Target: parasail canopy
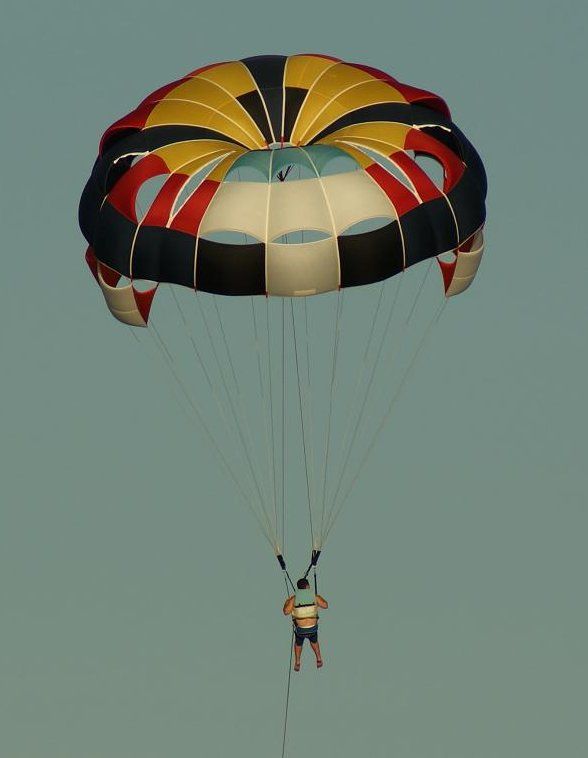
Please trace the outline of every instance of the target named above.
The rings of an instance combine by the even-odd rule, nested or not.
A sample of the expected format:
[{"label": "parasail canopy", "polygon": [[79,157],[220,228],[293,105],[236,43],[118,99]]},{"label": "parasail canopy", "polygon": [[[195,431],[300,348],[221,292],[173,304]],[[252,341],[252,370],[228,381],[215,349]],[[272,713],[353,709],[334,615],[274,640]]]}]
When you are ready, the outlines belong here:
[{"label": "parasail canopy", "polygon": [[[394,350],[397,386],[384,371],[384,406],[376,411],[377,383],[391,343],[414,324],[417,303],[426,298],[431,263],[438,260],[441,301],[466,290],[477,273],[483,250],[486,184],[484,168],[474,148],[452,120],[446,103],[433,93],[401,83],[381,70],[321,55],[271,55],[209,65],[160,88],[106,130],[79,208],[80,227],[88,243],[86,258],[113,316],[131,327],[154,326],[154,344],[186,401],[251,508],[276,553],[282,553],[285,528],[286,428],[289,420],[287,379],[295,390],[289,402],[299,405],[300,442],[314,550],[319,550],[376,439],[361,426],[367,418],[378,435],[431,327],[427,321],[402,364]],[[180,285],[171,289],[175,320],[161,315],[171,330],[155,329],[151,312],[159,286]],[[424,261],[430,262],[403,303],[400,275]],[[235,346],[249,344],[253,371],[236,368]],[[361,287],[356,309],[343,314],[343,291]],[[212,397],[220,412],[225,442],[207,414]],[[184,329],[190,344],[179,347],[172,330]],[[234,296],[242,301],[241,310],[231,309],[220,296]],[[199,314],[191,311],[185,294],[210,293],[196,297]],[[196,363],[181,378],[179,369],[188,354]],[[356,347],[345,352],[347,334]],[[340,388],[351,375],[347,394]],[[246,395],[249,386],[258,408]],[[245,318],[252,327],[243,333]],[[364,332],[357,326],[365,316]]]}]

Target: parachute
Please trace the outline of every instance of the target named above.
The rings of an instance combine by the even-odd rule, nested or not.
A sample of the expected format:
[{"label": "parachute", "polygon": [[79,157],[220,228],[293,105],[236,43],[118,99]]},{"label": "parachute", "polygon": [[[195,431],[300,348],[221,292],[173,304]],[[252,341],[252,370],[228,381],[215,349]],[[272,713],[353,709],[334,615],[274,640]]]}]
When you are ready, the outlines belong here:
[{"label": "parachute", "polygon": [[187,413],[196,421],[284,569],[286,527],[299,516],[308,520],[314,564],[351,493],[449,298],[463,292],[474,280],[483,252],[486,182],[483,165],[473,146],[452,121],[448,107],[438,95],[400,82],[380,70],[322,55],[262,56],[205,66],[153,92],[139,106],[107,129],[79,206],[80,227],[88,243],[86,259],[112,315],[126,326],[165,368]]}]

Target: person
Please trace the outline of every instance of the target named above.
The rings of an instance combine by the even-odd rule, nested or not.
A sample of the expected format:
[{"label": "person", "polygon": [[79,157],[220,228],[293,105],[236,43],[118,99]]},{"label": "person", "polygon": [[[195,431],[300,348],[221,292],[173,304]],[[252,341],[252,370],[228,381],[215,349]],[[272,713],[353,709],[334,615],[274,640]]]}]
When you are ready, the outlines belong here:
[{"label": "person", "polygon": [[291,615],[294,625],[294,651],[295,657],[294,670],[299,672],[301,664],[301,654],[304,640],[308,639],[316,658],[317,668],[321,668],[323,664],[320,647],[318,640],[318,609],[328,609],[328,603],[323,597],[313,592],[307,579],[303,578],[298,580],[296,593],[288,598],[283,607],[283,615]]}]

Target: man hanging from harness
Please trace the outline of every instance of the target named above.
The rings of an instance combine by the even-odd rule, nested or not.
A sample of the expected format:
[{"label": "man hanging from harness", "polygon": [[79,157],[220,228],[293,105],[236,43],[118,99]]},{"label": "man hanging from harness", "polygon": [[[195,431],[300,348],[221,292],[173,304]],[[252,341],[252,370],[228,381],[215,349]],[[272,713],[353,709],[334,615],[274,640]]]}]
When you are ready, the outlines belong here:
[{"label": "man hanging from harness", "polygon": [[[318,559],[318,553],[313,550],[313,558],[305,576],[297,581],[295,594],[288,597],[283,607],[283,615],[291,615],[294,627],[294,670],[299,672],[301,664],[301,656],[304,640],[307,639],[315,655],[317,668],[321,668],[323,664],[318,637],[319,608],[328,609],[328,602],[317,592],[316,577],[315,572],[315,587],[313,592],[307,577],[311,567],[315,567]],[[284,563],[282,567],[287,574]]]}]

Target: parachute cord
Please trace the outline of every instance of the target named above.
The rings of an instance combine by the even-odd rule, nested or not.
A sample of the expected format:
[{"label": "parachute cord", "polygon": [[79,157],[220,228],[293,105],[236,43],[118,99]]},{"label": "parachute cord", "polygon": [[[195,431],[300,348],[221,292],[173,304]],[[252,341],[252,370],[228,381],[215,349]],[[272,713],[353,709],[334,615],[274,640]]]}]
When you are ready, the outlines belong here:
[{"label": "parachute cord", "polygon": [[235,386],[236,395],[240,396],[241,392],[231,355],[226,334],[223,323],[218,303],[218,298],[214,296],[213,301],[216,313],[218,318],[219,326],[229,364]]},{"label": "parachute cord", "polygon": [[[291,679],[294,638],[294,626],[293,624],[292,629],[290,645],[290,655],[287,678],[286,693],[285,707],[283,731],[282,744],[282,758],[285,756],[285,750],[289,704]],[[294,586],[285,567],[284,569],[284,577],[286,592],[286,600],[289,596],[288,580],[294,591]]]},{"label": "parachute cord", "polygon": [[332,422],[335,378],[338,353],[338,338],[342,301],[341,290],[339,289],[337,295],[337,305],[333,333],[333,341],[332,360],[330,384],[328,421],[323,470],[322,499],[320,536],[321,544],[323,540],[324,524],[326,506],[327,474],[329,460]]},{"label": "parachute cord", "polygon": [[[233,362],[230,348],[225,328],[224,327],[218,302],[218,297],[214,297],[213,301],[218,320],[219,328],[221,333],[222,339],[235,386],[236,400],[237,405],[246,435],[251,446],[250,454],[255,462],[255,466],[259,472],[261,467],[257,466],[258,462],[254,456],[255,446],[254,437],[251,431],[247,414],[247,408],[242,403],[242,394]],[[271,498],[266,495],[265,482],[262,482],[263,496],[263,500],[271,501]],[[268,461],[269,459],[269,449],[268,451]],[[271,481],[269,487],[271,491]]]},{"label": "parachute cord", "polygon": [[[364,378],[367,366],[367,359],[374,335],[377,321],[379,316],[385,288],[385,282],[382,282],[375,310],[372,319],[371,325],[362,360],[359,365],[352,397],[352,401],[345,431],[343,435],[343,442],[341,449],[345,451],[350,432],[350,425],[355,414],[356,401],[359,395],[359,391]],[[326,467],[327,461],[325,461],[325,479],[323,493],[323,511],[321,523],[321,541],[324,541],[325,533],[326,495],[327,488],[326,473]],[[402,282],[402,277],[399,277],[395,299],[398,295],[398,291]],[[333,386],[331,386],[331,396],[333,393]]]},{"label": "parachute cord", "polygon": [[294,592],[296,591],[293,582],[287,568],[287,566],[282,553],[275,555],[281,568],[283,573],[286,586],[286,591],[288,594],[288,581]]},{"label": "parachute cord", "polygon": [[264,383],[262,377],[261,360],[261,356],[259,348],[259,342],[257,326],[257,322],[255,312],[254,299],[252,295],[250,299],[251,304],[252,318],[254,337],[258,361],[258,372],[260,388],[261,393],[263,398],[264,394],[263,389]]},{"label": "parachute cord", "polygon": [[306,351],[307,373],[307,380],[309,391],[311,386],[310,354],[309,347],[309,323],[308,316],[307,299],[306,297],[303,299],[304,305],[305,333],[306,337]]},{"label": "parachute cord", "polygon": [[[304,330],[299,328],[298,333],[303,332],[305,344],[305,348],[306,372],[301,372],[306,379],[302,382],[303,394],[303,402],[306,418],[307,437],[308,441],[309,476],[311,487],[312,499],[313,507],[315,507],[318,499],[315,471],[314,434],[313,425],[314,419],[313,410],[311,380],[311,372],[308,323],[307,302],[307,298],[303,297],[304,313]],[[320,546],[313,544],[312,550]],[[320,532],[318,537],[320,541]]]},{"label": "parachute cord", "polygon": [[173,358],[156,326],[153,319],[150,319],[149,325],[153,331],[152,333],[157,337],[156,343],[160,348],[162,352],[162,356],[171,367],[174,362]]},{"label": "parachute cord", "polygon": [[254,507],[251,499],[243,489],[237,476],[220,447],[182,381],[175,371],[171,357],[153,321],[151,319],[149,332],[155,344],[158,348],[164,364],[168,369],[171,375],[193,412],[196,419],[219,458],[225,469],[235,484],[238,491],[257,522],[263,535],[273,550],[273,546],[270,524],[264,524]]},{"label": "parachute cord", "polygon": [[[336,491],[330,503],[328,520],[329,522],[336,507],[336,502],[339,495],[349,460],[354,447],[364,414],[365,408],[370,396],[370,391],[375,378],[377,369],[383,357],[383,350],[388,332],[391,326],[400,290],[402,279],[400,279],[379,345],[376,359],[372,367],[369,379],[362,402],[361,408],[357,417],[351,441],[347,449],[345,461],[340,473]],[[431,259],[425,270],[414,298],[409,312],[402,325],[400,334],[394,353],[398,352],[399,347],[403,340],[408,326],[411,320],[421,296],[424,286],[432,267],[433,259]]]},{"label": "parachute cord", "polygon": [[[438,322],[443,312],[447,299],[444,297],[442,302],[433,315],[424,331],[414,352],[400,379],[396,391],[392,397],[387,410],[376,430],[352,480],[339,504],[333,499],[332,505],[329,517],[329,522],[325,538],[330,532],[343,506],[350,494],[366,464],[378,438],[390,417],[401,392],[416,362],[419,355],[425,346],[432,331]],[[343,484],[343,473],[339,485]]]},{"label": "parachute cord", "polygon": [[426,344],[433,330],[438,323],[444,311],[448,298],[444,297],[442,303],[435,312],[422,337],[402,377],[397,389],[392,398],[387,410],[375,432],[355,474],[338,505],[336,511],[332,511],[329,524],[325,536],[326,540],[336,521],[344,505],[351,493],[364,468],[367,461],[377,441],[392,413],[396,403],[419,356]]},{"label": "parachute cord", "polygon": [[[161,362],[165,367],[166,371],[169,371],[169,360],[164,350],[163,345],[159,344],[151,330],[147,330],[154,346],[156,347],[157,355],[153,359],[153,353],[140,338],[136,335],[136,327],[127,326],[133,338],[144,352],[149,354],[150,359],[159,364]],[[177,385],[170,371],[170,377],[165,377],[172,380],[170,384],[171,389],[171,393],[178,407],[182,412],[191,424],[193,419],[185,405],[180,399],[177,393]],[[153,324],[150,322],[150,326]]]},{"label": "parachute cord", "polygon": [[302,439],[304,460],[308,506],[311,541],[311,547],[313,550],[315,546],[314,539],[314,535],[311,498],[306,447],[306,435],[305,430],[301,388],[299,368],[298,352],[293,304],[293,300],[290,299],[294,347],[295,351],[295,359],[298,388],[299,404]]},{"label": "parachute cord", "polygon": [[395,311],[400,290],[400,282],[396,289],[377,351],[375,360],[371,368],[367,385],[363,392],[363,396],[360,408],[357,415],[350,441],[347,435],[342,448],[346,451],[343,464],[337,482],[337,486],[328,509],[327,523],[329,522],[339,493],[351,454],[354,448],[355,443],[364,413],[367,402],[370,396],[370,391],[376,375],[376,372],[382,358],[383,351]]},{"label": "parachute cord", "polygon": [[193,334],[191,330],[187,319],[172,285],[170,285],[169,290],[171,294],[193,348],[196,357],[201,367],[209,387],[212,389],[213,385],[198,348]]},{"label": "parachute cord", "polygon": [[270,521],[265,505],[266,500],[262,492],[255,469],[247,442],[233,402],[231,393],[229,391],[219,357],[215,347],[210,328],[202,307],[198,294],[195,298],[202,317],[213,354],[215,358],[221,379],[222,384],[226,394],[233,417],[238,435],[242,445],[245,456],[253,481],[255,489],[257,492],[265,517]]},{"label": "parachute cord", "polygon": [[284,758],[285,754],[289,706],[291,682],[292,664],[293,657],[294,639],[295,635],[294,630],[294,626],[292,626],[292,630],[290,644],[290,654],[287,678],[284,720],[282,742],[282,751],[281,756]]},{"label": "parachute cord", "polygon": [[287,598],[289,593],[288,582],[294,594],[296,591],[296,589],[288,571],[287,568],[284,568],[283,571],[286,588],[286,596]]},{"label": "parachute cord", "polygon": [[[267,394],[264,390],[264,383],[261,362],[261,349],[257,325],[254,302],[254,298],[251,296],[251,305],[254,339],[257,356],[258,370],[261,400],[264,416],[264,428],[266,441],[268,460],[268,465],[271,459],[273,501],[274,505],[274,517],[276,536],[278,532],[277,494],[276,483],[276,470],[273,413],[273,407],[271,373],[271,353],[269,343],[269,318],[268,321],[268,361],[269,391],[269,407],[268,402]],[[268,435],[268,425],[271,429]]]},{"label": "parachute cord", "polygon": [[286,367],[285,344],[285,300],[282,298],[282,396],[282,435],[281,446],[282,458],[281,463],[282,469],[281,473],[282,497],[282,538],[284,550],[286,549],[286,469],[285,465],[286,449]]},{"label": "parachute cord", "polygon": [[[234,432],[230,422],[227,416],[227,412],[221,396],[218,391],[216,385],[213,381],[207,368],[204,360],[199,350],[190,324],[178,299],[173,287],[170,285],[170,291],[184,326],[187,335],[192,345],[195,357],[203,373],[209,388],[216,401],[218,407],[227,432],[230,439],[234,437]],[[239,447],[237,444],[235,447],[237,458],[244,460]],[[165,345],[161,337],[160,338],[162,345]]]},{"label": "parachute cord", "polygon": [[410,311],[406,318],[405,323],[406,325],[410,322],[420,298],[421,294],[430,271],[434,260],[434,258],[430,258],[429,262],[424,275],[421,281],[415,298]]},{"label": "parachute cord", "polygon": [[[247,463],[247,459],[239,445],[239,441],[235,439],[235,432],[227,413],[227,406],[217,388],[217,384],[213,380],[198,347],[191,324],[171,284],[169,289],[184,326],[185,331],[192,345],[194,356],[202,371],[208,386],[216,402],[229,440],[234,441],[233,459],[237,459],[237,463]],[[270,539],[270,543],[275,547],[277,542],[277,528],[271,526],[271,521],[261,501],[259,510],[269,525],[263,530]],[[173,359],[153,321],[149,321],[165,353]],[[251,504],[257,499],[250,494],[251,483],[247,480],[248,500]]]},{"label": "parachute cord", "polygon": [[[364,378],[368,362],[368,357],[374,336],[376,326],[381,308],[386,282],[384,281],[381,286],[376,306],[374,312],[362,360],[359,362],[357,375],[352,397],[354,400],[358,397],[360,388]],[[397,289],[399,289],[402,283],[402,276],[398,277]],[[348,428],[345,435],[345,439],[347,438]],[[394,297],[397,298],[398,294],[397,292]]]}]

